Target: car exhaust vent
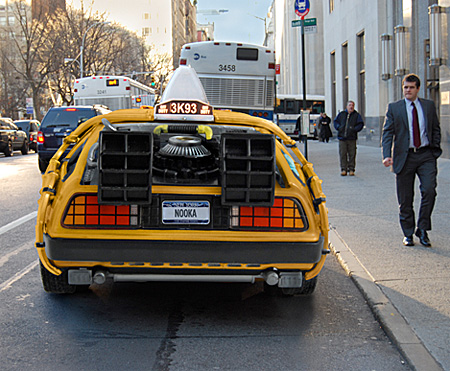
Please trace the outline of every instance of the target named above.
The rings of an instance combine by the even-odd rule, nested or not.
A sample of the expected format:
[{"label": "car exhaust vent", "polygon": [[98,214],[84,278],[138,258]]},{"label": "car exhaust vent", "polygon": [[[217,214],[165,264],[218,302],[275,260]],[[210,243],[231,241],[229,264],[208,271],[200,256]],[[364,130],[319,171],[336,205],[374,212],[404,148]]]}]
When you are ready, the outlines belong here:
[{"label": "car exhaust vent", "polygon": [[222,136],[221,150],[222,150],[221,176],[222,184],[222,205],[248,205],[271,206],[274,201],[275,175],[275,140],[273,135],[259,134],[233,134],[229,133]]},{"label": "car exhaust vent", "polygon": [[153,139],[152,134],[140,133],[107,132],[101,131],[100,136],[99,178],[98,197],[99,203],[108,204],[147,204],[151,202],[152,158],[152,153]]}]

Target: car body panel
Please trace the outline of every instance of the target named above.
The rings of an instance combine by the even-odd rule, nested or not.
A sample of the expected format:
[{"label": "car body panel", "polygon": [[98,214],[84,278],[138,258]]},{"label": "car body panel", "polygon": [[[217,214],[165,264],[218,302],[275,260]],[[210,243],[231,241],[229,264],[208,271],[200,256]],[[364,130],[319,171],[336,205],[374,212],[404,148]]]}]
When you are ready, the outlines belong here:
[{"label": "car body panel", "polygon": [[[189,134],[188,138],[201,138],[214,155],[221,172],[213,182],[163,179],[156,172],[151,176],[150,201],[111,201],[101,198],[101,190],[108,187],[106,181],[102,184],[102,163],[107,163],[106,148],[125,135],[127,142],[149,135],[157,142],[150,144],[154,156],[164,143],[177,135],[168,131],[164,121],[156,120],[152,106],[141,109],[121,110],[95,117],[80,125],[67,136],[51,160],[43,178],[36,228],[36,245],[41,262],[47,271],[56,276],[75,268],[94,273],[100,269],[113,273],[131,271],[138,281],[153,274],[171,274],[183,281],[186,271],[208,277],[226,273],[237,277],[248,274],[261,278],[270,270],[281,274],[302,273],[305,280],[311,280],[320,272],[328,252],[328,216],[320,180],[314,172],[312,164],[307,161],[298,149],[295,142],[271,122],[244,114],[224,111],[213,111],[213,120],[202,124],[194,120],[188,123],[195,128],[205,124],[211,134]],[[234,201],[226,198],[226,169],[231,162],[233,147],[226,147],[226,137],[231,135],[230,144],[248,137],[248,145],[257,147],[259,143],[271,143],[270,138],[274,138],[274,179],[273,194],[274,200]],[[212,211],[206,224],[185,224],[192,222],[177,221],[182,224],[164,224],[163,206],[167,204],[181,202],[199,201],[207,202]],[[102,210],[115,210],[116,222],[101,224]],[[285,222],[279,226],[266,221],[265,213],[275,216],[275,212],[281,212]],[[267,156],[252,156],[250,166],[258,166]],[[118,166],[116,173],[118,177],[135,170]],[[125,226],[118,222],[122,215],[118,210],[127,210]],[[187,130],[182,120],[176,119],[176,130]],[[86,221],[92,216],[90,210],[96,210],[95,223],[91,225]],[[265,172],[250,170],[255,179]],[[246,224],[249,210],[253,213],[250,224]],[[115,149],[114,156],[122,156],[125,152]],[[250,192],[255,187],[259,198],[259,186],[249,185]],[[132,151],[126,161],[132,161],[135,157]],[[229,181],[233,183],[238,175],[229,176]],[[151,163],[154,170],[157,159],[152,159]]]}]

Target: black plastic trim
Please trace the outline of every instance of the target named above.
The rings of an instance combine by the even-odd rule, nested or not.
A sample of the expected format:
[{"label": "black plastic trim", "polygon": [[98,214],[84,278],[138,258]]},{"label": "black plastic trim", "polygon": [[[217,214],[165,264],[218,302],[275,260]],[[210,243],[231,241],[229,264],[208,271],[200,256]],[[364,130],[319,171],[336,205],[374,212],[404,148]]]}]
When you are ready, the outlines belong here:
[{"label": "black plastic trim", "polygon": [[69,261],[123,262],[204,263],[274,264],[279,263],[298,263],[315,264],[321,259],[324,240],[322,235],[317,242],[225,242],[205,241],[159,241],[137,240],[122,240],[68,239],[52,238],[46,233],[44,237],[46,254],[50,260]]}]

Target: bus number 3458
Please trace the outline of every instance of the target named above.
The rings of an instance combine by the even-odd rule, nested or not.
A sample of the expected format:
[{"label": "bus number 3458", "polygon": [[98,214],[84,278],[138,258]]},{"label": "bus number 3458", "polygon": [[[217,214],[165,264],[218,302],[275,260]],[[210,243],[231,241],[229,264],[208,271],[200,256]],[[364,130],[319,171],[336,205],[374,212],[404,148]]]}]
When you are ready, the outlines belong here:
[{"label": "bus number 3458", "polygon": [[236,66],[234,65],[225,65],[219,64],[218,69],[219,71],[234,72],[236,71]]}]

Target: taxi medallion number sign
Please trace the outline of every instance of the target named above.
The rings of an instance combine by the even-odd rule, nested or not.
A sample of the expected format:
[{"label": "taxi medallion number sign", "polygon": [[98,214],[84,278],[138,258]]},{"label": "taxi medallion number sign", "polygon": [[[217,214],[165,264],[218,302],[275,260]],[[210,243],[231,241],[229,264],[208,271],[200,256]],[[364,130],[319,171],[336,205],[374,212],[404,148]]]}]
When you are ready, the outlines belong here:
[{"label": "taxi medallion number sign", "polygon": [[212,115],[212,107],[204,103],[199,102],[195,101],[172,101],[168,102],[162,103],[156,106],[156,114],[167,115],[173,114],[176,115]]}]

